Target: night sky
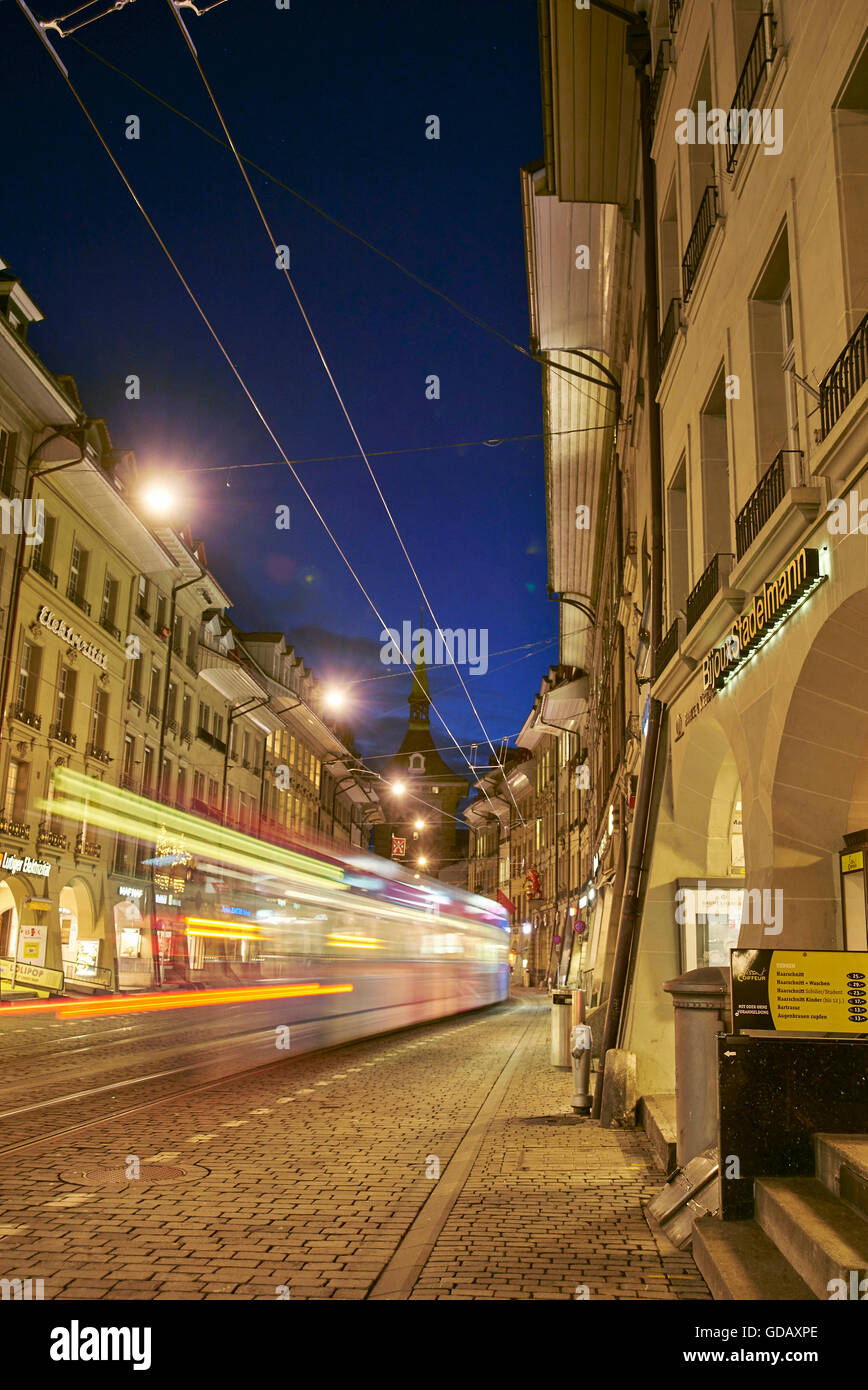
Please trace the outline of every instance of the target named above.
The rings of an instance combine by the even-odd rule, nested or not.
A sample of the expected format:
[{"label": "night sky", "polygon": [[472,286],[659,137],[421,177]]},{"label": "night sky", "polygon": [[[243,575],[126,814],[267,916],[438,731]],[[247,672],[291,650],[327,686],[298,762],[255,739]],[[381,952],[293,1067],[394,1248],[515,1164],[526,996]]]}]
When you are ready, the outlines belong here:
[{"label": "night sky", "polygon": [[[320,679],[356,680],[347,717],[367,755],[393,752],[406,726],[409,677],[379,663],[379,623],[286,467],[241,469],[280,457],[51,60],[12,0],[2,0],[4,166],[0,253],[47,317],[28,339],[52,371],[74,375],[87,412],[105,416],[115,447],[134,449],[141,471],[173,479],[185,495],[180,515],[205,542],[210,566],[234,600],[231,617],[242,627],[284,631]],[[536,0],[420,2],[296,0],[283,12],[270,0],[229,0],[202,18],[182,11],[239,151],[522,346],[529,338],[518,169],[542,155]],[[140,0],[56,43],[73,81],[290,458],[355,454],[351,435],[231,153],[85,52],[81,42],[219,136],[218,120],[165,0]],[[373,452],[540,433],[542,426],[540,369],[258,173],[251,178],[278,240],[290,247],[291,275],[364,445]],[[557,606],[547,599],[542,439],[370,459],[442,627],[488,630],[489,674],[464,677],[494,741],[519,731],[543,671],[556,659]],[[362,459],[301,464],[298,471],[389,625],[418,624],[421,598]],[[481,731],[451,667],[432,672],[431,693],[460,742],[482,741]],[[141,377],[141,400],[125,400],[125,377]],[[291,530],[275,529],[275,507],[291,507]],[[129,114],[141,117],[141,140],[124,138]],[[440,118],[440,141],[424,138],[427,115]],[[425,399],[428,374],[440,376],[440,400]],[[36,4],[40,19],[74,8],[73,0],[55,10]],[[435,744],[450,746],[434,718]]]}]

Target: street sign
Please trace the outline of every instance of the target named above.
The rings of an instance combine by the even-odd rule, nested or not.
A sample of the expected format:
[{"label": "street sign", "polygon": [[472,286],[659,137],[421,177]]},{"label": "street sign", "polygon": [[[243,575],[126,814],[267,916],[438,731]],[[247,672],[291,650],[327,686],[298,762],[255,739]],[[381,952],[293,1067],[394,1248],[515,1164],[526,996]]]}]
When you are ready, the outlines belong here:
[{"label": "street sign", "polygon": [[815,1032],[849,1034],[868,1034],[868,952],[741,949],[731,951],[731,976],[734,1031]]}]

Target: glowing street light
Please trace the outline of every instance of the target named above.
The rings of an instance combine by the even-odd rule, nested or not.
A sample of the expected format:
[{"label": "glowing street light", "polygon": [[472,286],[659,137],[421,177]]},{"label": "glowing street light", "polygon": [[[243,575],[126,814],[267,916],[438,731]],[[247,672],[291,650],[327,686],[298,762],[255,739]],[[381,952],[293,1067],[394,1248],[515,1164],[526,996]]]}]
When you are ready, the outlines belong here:
[{"label": "glowing street light", "polygon": [[337,710],[342,708],[346,701],[345,694],[343,690],[337,687],[329,687],[326,691],[324,697],[324,702],[330,709]]},{"label": "glowing street light", "polygon": [[404,783],[400,781],[396,781],[391,784],[391,789],[394,794],[400,796],[404,794],[406,787]]},{"label": "glowing street light", "polygon": [[428,862],[427,857],[425,856],[420,856],[417,861],[418,867],[426,867]]},{"label": "glowing street light", "polygon": [[530,935],[532,931],[532,927],[530,923],[525,922],[522,927],[522,931],[524,935]]},{"label": "glowing street light", "polygon": [[149,511],[158,516],[164,516],[174,508],[177,500],[174,493],[166,486],[159,484],[154,484],[144,495],[144,501]]},{"label": "glowing street light", "polygon": [[421,819],[417,819],[414,823],[414,828],[418,831],[422,831],[425,827],[425,822]]}]

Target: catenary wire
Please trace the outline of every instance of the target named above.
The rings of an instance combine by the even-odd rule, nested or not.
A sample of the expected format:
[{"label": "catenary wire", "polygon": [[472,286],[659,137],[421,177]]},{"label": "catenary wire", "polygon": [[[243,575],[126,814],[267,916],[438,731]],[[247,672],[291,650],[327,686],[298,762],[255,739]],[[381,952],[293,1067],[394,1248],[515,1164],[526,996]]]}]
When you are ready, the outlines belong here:
[{"label": "catenary wire", "polygon": [[[282,265],[283,273],[298,307],[336,398],[426,606],[436,627],[454,669],[495,760],[497,755],[480,714],[456,662],[450,646],[445,642],[442,629],[424,585],[411,557],[391,509],[373,470],[339,387],[331,370],[310,319],[303,305],[288,268]],[[168,7],[175,20],[214,108],[248,191],[261,220],[279,265],[281,260],[279,246],[238,152],[219,104],[209,83],[195,48],[173,0],[167,0]],[[511,789],[508,788],[518,816],[522,819],[520,810]]]},{"label": "catenary wire", "polygon": [[[16,0],[30,25],[48,51],[77,103],[177,276],[261,422],[292,473],[299,487],[351,574],[356,584],[369,604],[384,630],[387,626],[377,607],[315,502],[296,471],[213,325],[137,195],[58,56],[42,34],[37,23],[20,0]],[[431,703],[444,729],[460,752],[460,746],[433,699]],[[409,662],[405,662],[406,668],[415,682],[417,677]]]}]

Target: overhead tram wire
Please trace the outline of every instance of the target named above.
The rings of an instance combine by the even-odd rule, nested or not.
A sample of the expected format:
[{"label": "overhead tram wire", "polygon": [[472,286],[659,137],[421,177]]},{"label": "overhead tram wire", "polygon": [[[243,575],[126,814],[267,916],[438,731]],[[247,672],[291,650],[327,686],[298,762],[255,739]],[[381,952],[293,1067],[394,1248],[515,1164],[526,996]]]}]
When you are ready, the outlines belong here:
[{"label": "overhead tram wire", "polygon": [[[560,376],[580,395],[607,410],[611,408],[580,388],[572,378],[579,378],[604,387],[607,383],[546,360],[543,356],[532,352],[428,281],[360,234],[248,157],[235,154],[242,162],[296,199],[399,271],[403,275],[448,305],[467,320],[499,340],[524,357],[548,368]],[[73,39],[74,43],[94,59],[127,81],[221,147],[231,149],[231,145],[119,67],[77,39]],[[618,423],[618,409],[614,409],[615,420],[604,426],[592,427],[596,429],[611,429]],[[601,370],[605,371],[602,364],[590,359]]]},{"label": "overhead tram wire", "polygon": [[[284,265],[283,272],[333,390],[336,398],[410,569],[441,640],[493,756],[497,762],[497,755],[480,714],[456,662],[450,646],[446,643],[441,626],[391,510],[370,463],[355,426],[288,269]],[[166,1],[184,39],[228,141],[240,172],[262,222],[278,263],[281,259],[276,239],[235,145],[220,107],[205,74],[196,50],[174,0]],[[512,790],[508,788],[519,819],[523,824],[523,818]],[[414,671],[414,684],[419,683]]]},{"label": "overhead tram wire", "polygon": [[[126,176],[78,92],[61,60],[23,0],[15,1],[42,43],[47,49],[77,103],[162,250],[261,422],[292,473],[300,489],[340,555],[361,592],[384,629],[387,625],[375,604],[283,449],[278,439],[216,331]],[[433,699],[431,704],[453,744],[461,752],[460,746]],[[406,669],[416,681],[415,670],[405,661]]]},{"label": "overhead tram wire", "polygon": [[[368,457],[385,457],[455,449],[459,450],[474,447],[498,447],[504,443],[525,442],[566,435],[594,432],[611,429],[611,425],[597,425],[558,431],[538,432],[513,436],[503,436],[480,440],[465,441],[381,450],[368,450]],[[285,466],[283,460],[272,460],[255,463],[243,464],[209,465],[201,468],[195,467],[173,469],[174,474],[242,471]],[[340,455],[316,456],[293,459],[293,463],[299,465],[315,463],[358,460],[358,453]]]}]

